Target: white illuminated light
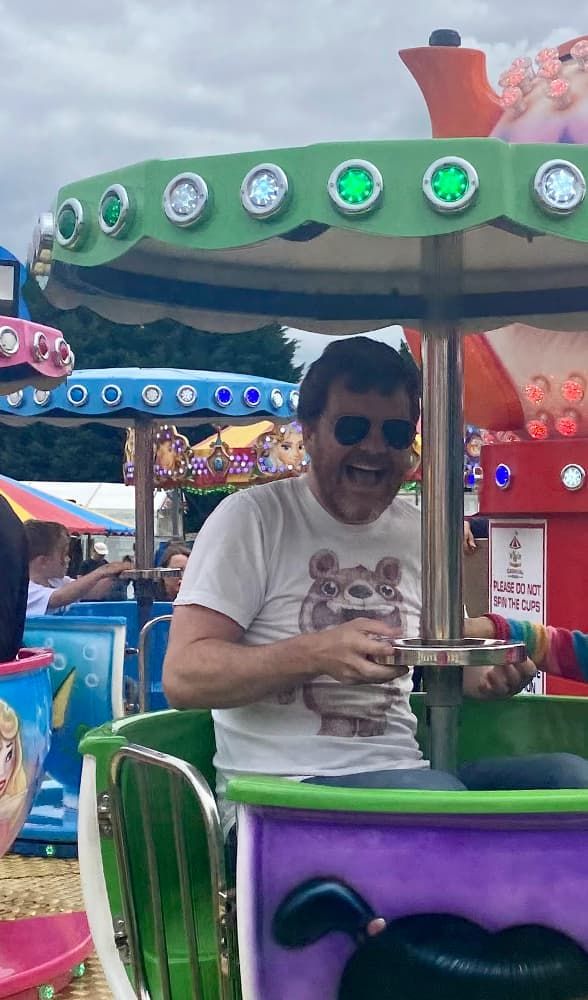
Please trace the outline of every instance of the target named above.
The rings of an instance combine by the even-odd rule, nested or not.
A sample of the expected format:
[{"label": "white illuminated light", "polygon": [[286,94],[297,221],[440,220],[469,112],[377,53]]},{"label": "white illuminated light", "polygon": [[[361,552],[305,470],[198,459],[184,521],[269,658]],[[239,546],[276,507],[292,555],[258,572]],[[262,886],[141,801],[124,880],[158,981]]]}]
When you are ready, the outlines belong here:
[{"label": "white illuminated light", "polygon": [[33,394],[33,398],[35,403],[39,406],[44,406],[48,404],[51,397],[51,392],[47,390],[36,389]]},{"label": "white illuminated light", "polygon": [[586,473],[583,467],[575,463],[570,463],[561,470],[560,476],[562,483],[567,490],[572,491],[577,491],[584,485],[586,477]]},{"label": "white illuminated light", "polygon": [[565,160],[551,160],[544,163],[537,171],[534,178],[533,187],[535,197],[544,211],[554,215],[566,215],[575,211],[584,200],[586,192],[586,182],[583,174],[575,164]]},{"label": "white illuminated light", "polygon": [[197,396],[197,391],[192,385],[181,385],[176,392],[176,398],[181,405],[187,407],[191,406],[196,402]]},{"label": "white illuminated light", "polygon": [[279,388],[273,388],[270,394],[270,400],[271,404],[274,409],[281,409],[284,404],[284,396],[282,392]]},{"label": "white illuminated light", "polygon": [[241,185],[241,200],[244,208],[250,215],[260,218],[266,218],[276,213],[284,206],[288,193],[289,187],[287,175],[280,167],[274,164],[260,164],[247,173]]},{"label": "white illuminated light", "polygon": [[289,405],[292,411],[297,411],[299,403],[299,390],[292,390],[289,394]]},{"label": "white illuminated light", "polygon": [[142,391],[142,400],[148,405],[154,407],[160,404],[162,397],[162,392],[161,388],[155,385],[146,385]]},{"label": "white illuminated light", "polygon": [[192,225],[201,218],[208,203],[209,193],[207,184],[200,175],[193,173],[185,173],[176,176],[167,185],[163,194],[163,210],[166,216],[171,222],[180,227],[187,227]]},{"label": "white illuminated light", "polygon": [[8,394],[6,398],[8,405],[14,408],[20,407],[23,403],[24,395],[22,390],[19,390],[12,393]]}]

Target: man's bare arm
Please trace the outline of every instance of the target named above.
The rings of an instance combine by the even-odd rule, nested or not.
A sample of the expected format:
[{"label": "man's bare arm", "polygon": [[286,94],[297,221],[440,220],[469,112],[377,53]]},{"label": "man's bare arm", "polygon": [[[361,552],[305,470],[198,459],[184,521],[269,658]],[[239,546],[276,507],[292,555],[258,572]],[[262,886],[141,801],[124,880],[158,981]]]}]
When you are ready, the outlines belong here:
[{"label": "man's bare arm", "polygon": [[243,643],[243,629],[230,617],[198,605],[175,607],[163,672],[164,691],[170,704],[178,708],[226,708],[244,705],[298,686],[318,675],[327,674],[344,683],[377,683],[391,680],[404,670],[374,663],[369,657],[387,653],[387,644],[374,636],[394,636],[394,631],[382,623],[360,619],[318,633],[304,634],[269,644],[252,646]]}]

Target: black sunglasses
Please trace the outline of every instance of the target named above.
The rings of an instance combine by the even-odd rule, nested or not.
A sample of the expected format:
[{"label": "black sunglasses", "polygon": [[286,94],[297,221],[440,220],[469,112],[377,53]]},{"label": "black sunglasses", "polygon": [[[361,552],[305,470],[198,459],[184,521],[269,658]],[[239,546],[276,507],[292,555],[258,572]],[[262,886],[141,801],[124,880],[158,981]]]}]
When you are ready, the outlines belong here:
[{"label": "black sunglasses", "polygon": [[[372,423],[369,418],[359,415],[346,415],[338,418],[334,426],[334,436],[339,445],[348,446],[357,444],[366,438],[369,433]],[[406,450],[412,445],[416,434],[416,427],[412,422],[400,419],[389,419],[382,422],[382,433],[387,445],[397,450]]]}]

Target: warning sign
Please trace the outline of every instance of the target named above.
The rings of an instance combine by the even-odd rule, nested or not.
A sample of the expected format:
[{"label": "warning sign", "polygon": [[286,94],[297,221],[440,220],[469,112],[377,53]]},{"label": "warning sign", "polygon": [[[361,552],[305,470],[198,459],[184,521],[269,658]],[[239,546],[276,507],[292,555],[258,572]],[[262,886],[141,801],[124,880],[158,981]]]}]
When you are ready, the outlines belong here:
[{"label": "warning sign", "polygon": [[[492,521],[490,525],[490,545],[489,574],[490,606],[492,612],[515,620],[545,624],[546,586],[546,521],[521,522]],[[536,682],[532,683],[530,693],[544,693],[544,674],[538,674]]]}]

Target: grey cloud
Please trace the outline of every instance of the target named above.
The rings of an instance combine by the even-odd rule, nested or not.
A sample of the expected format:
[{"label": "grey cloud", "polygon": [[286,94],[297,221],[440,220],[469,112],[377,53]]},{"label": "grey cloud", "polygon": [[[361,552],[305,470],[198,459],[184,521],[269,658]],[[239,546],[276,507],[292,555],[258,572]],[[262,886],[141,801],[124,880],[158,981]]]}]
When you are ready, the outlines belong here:
[{"label": "grey cloud", "polygon": [[201,0],[163,5],[157,0],[102,0],[98,6],[62,0],[53,4],[0,2],[0,42],[3,54],[3,92],[0,126],[5,141],[0,169],[3,198],[3,243],[23,256],[37,214],[51,205],[59,187],[66,182],[151,157],[178,157],[287,146],[322,141],[427,136],[428,118],[418,89],[396,54],[399,48],[426,44],[431,29],[445,26],[460,29],[465,43],[487,51],[491,80],[517,55],[580,33],[588,27],[588,3],[575,3],[568,26],[553,27],[558,13],[551,2],[454,0],[450,7],[436,0],[398,5],[381,0],[361,5],[339,0],[249,0]]}]

